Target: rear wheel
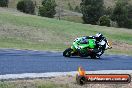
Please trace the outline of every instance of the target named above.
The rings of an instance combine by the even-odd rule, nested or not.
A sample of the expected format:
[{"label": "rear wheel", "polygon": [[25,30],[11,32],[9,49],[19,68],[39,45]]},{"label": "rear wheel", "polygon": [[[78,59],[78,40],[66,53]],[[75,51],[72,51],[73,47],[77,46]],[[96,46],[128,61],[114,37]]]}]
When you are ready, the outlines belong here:
[{"label": "rear wheel", "polygon": [[70,48],[66,49],[63,53],[63,56],[68,57],[70,57],[72,55],[71,52],[74,51]]},{"label": "rear wheel", "polygon": [[84,50],[80,50],[79,53],[81,57],[87,57],[88,55],[87,51],[86,50],[85,48]]}]

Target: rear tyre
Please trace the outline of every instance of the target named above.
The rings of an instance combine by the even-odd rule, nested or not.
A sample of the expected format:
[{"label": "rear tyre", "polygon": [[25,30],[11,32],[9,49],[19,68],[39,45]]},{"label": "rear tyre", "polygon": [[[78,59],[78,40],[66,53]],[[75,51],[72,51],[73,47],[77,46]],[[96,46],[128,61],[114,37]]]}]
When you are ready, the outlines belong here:
[{"label": "rear tyre", "polygon": [[74,51],[70,48],[68,48],[63,52],[63,56],[66,57],[70,57],[72,55],[71,52]]},{"label": "rear tyre", "polygon": [[82,50],[78,51],[81,57],[87,57],[88,55],[89,54],[85,51],[80,51]]}]

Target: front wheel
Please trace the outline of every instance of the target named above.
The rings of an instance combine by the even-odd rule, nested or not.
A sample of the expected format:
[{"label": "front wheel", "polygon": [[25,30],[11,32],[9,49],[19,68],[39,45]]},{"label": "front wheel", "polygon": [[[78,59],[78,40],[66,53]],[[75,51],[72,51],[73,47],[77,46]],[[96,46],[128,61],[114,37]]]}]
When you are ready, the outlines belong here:
[{"label": "front wheel", "polygon": [[96,59],[96,55],[90,55],[91,59]]},{"label": "front wheel", "polygon": [[71,52],[74,51],[70,48],[67,49],[63,52],[63,56],[66,57],[70,57],[72,55]]},{"label": "front wheel", "polygon": [[94,55],[90,55],[91,59],[100,59],[100,56]]}]

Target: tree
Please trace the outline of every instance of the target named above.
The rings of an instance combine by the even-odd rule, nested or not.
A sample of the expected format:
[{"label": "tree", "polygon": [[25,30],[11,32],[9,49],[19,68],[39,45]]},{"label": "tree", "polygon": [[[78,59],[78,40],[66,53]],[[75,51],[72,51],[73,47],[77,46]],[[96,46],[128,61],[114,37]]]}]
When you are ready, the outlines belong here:
[{"label": "tree", "polygon": [[99,25],[102,26],[106,26],[110,27],[110,18],[108,16],[104,15],[105,16],[101,16],[99,19]]},{"label": "tree", "polygon": [[103,0],[82,0],[81,4],[80,2],[81,9],[81,13],[82,11],[84,23],[93,24],[97,24],[97,22],[102,15],[103,15],[104,11],[104,5],[103,7],[104,3]]},{"label": "tree", "polygon": [[119,27],[122,27],[131,28],[132,22],[132,21],[128,19],[128,1],[126,0],[118,0],[115,7],[113,11],[113,13],[111,17],[112,20],[117,22]]},{"label": "tree", "polygon": [[79,12],[80,14],[81,10],[80,12],[80,7],[78,6],[76,6],[74,10],[75,12]]},{"label": "tree", "polygon": [[17,10],[18,10],[22,12],[30,14],[34,14],[35,10],[35,3],[34,5],[33,1],[29,0],[22,0],[18,2],[17,6]]},{"label": "tree", "polygon": [[132,5],[128,5],[128,18],[132,20]]},{"label": "tree", "polygon": [[73,11],[73,8],[71,4],[69,2],[68,4],[69,10]]},{"label": "tree", "polygon": [[105,8],[105,12],[104,10],[105,14],[105,15],[110,16],[112,15],[113,9],[112,7],[109,7]]},{"label": "tree", "polygon": [[45,17],[53,18],[56,13],[55,6],[56,8],[56,4],[55,0],[43,0],[42,2],[42,6],[39,7],[39,15]]},{"label": "tree", "polygon": [[6,0],[0,0],[0,7],[8,7],[8,2],[10,1]]}]

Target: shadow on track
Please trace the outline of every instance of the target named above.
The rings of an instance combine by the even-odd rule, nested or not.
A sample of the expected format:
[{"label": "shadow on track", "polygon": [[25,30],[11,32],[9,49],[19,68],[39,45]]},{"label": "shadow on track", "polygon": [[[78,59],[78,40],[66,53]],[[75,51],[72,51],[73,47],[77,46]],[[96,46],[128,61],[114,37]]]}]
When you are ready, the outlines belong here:
[{"label": "shadow on track", "polygon": [[71,57],[64,57],[67,59],[83,59],[81,60],[85,59],[86,61],[86,59],[91,60],[108,60],[109,62],[110,58],[104,57],[103,56],[98,59],[96,57],[95,59],[88,57],[81,57],[77,56],[73,56]]}]

